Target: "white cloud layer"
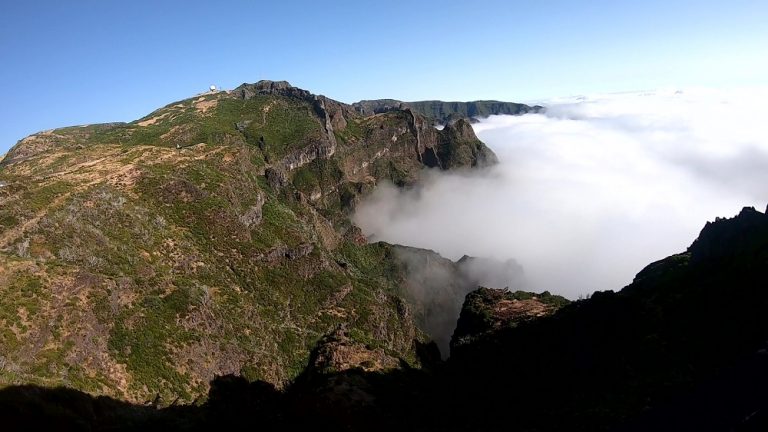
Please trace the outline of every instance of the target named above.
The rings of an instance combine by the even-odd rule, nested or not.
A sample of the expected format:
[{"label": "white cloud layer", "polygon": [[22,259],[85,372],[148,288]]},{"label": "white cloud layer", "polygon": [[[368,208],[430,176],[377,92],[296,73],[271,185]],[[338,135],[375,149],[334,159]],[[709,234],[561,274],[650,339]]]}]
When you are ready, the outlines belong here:
[{"label": "white cloud layer", "polygon": [[504,260],[513,258],[524,267],[529,290],[547,290],[573,298],[596,290],[621,289],[646,264],[684,250],[693,241],[706,221],[736,214],[744,206],[754,206],[763,211],[768,199],[768,110],[764,107],[768,92],[764,89],[723,92],[699,89],[586,97],[549,101],[547,113],[518,116],[493,116],[475,125],[476,134],[500,156],[501,164],[484,172],[447,173],[431,172],[419,189],[404,191],[381,184],[370,198],[360,205],[354,219],[364,232],[375,239],[434,250],[454,260],[465,254]]}]

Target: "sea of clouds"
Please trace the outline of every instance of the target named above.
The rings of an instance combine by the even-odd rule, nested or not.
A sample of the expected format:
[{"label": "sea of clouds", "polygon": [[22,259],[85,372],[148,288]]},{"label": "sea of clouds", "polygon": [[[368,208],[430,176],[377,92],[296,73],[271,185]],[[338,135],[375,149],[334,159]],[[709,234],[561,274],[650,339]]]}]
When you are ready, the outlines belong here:
[{"label": "sea of clouds", "polygon": [[685,250],[708,220],[736,215],[743,206],[753,206],[762,211],[768,203],[768,111],[765,107],[767,89],[720,91],[695,89],[682,91],[661,91],[568,98],[544,102],[546,113],[517,116],[492,116],[473,125],[479,138],[497,153],[501,163],[489,169],[464,172],[430,171],[421,186],[405,191],[383,183],[359,206],[353,220],[373,239],[430,249],[454,260],[465,254],[502,260],[514,259],[525,269],[525,289],[557,293],[573,298],[599,290],[623,288],[646,264]]}]

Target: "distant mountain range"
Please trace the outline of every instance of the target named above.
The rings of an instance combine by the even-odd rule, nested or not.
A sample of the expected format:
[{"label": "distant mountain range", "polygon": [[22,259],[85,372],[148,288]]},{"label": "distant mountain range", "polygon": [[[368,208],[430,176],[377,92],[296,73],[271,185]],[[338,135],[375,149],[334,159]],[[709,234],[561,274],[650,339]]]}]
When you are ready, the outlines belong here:
[{"label": "distant mountain range", "polygon": [[545,108],[539,105],[531,106],[518,103],[494,101],[448,102],[434,100],[428,101],[405,102],[391,99],[381,99],[377,100],[365,100],[351,104],[362,115],[369,115],[407,108],[434,120],[439,124],[446,124],[461,119],[468,119],[472,121],[492,115],[517,115],[543,112]]}]

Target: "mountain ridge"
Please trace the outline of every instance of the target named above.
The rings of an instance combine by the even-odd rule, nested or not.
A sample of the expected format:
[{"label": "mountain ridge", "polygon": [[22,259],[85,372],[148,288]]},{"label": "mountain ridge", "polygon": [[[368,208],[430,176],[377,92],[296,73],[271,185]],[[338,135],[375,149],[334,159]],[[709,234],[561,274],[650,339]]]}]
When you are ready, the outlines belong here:
[{"label": "mountain ridge", "polygon": [[462,119],[470,120],[475,123],[478,119],[494,115],[520,115],[530,113],[541,113],[546,109],[539,105],[530,106],[525,104],[492,100],[480,100],[465,102],[459,102],[431,100],[406,102],[392,99],[379,99],[375,100],[362,100],[351,104],[359,113],[366,115],[385,112],[391,110],[409,108],[432,119],[438,124],[443,125]]},{"label": "mountain ridge", "polygon": [[0,332],[0,382],[62,385],[137,402],[156,399],[190,402],[207,393],[208,383],[217,375],[234,374],[285,386],[300,373],[316,343],[345,323],[347,338],[375,350],[380,368],[420,365],[416,347],[430,339],[416,324],[405,294],[405,273],[388,244],[369,244],[348,217],[359,199],[384,180],[404,187],[416,183],[425,169],[475,169],[495,163],[495,155],[475,135],[467,121],[460,121],[438,131],[428,119],[408,109],[362,117],[347,105],[277,81],[262,81],[225,92],[209,92],[166,105],[135,121],[59,128],[31,135],[13,146],[0,166],[0,316],[4,328]]}]

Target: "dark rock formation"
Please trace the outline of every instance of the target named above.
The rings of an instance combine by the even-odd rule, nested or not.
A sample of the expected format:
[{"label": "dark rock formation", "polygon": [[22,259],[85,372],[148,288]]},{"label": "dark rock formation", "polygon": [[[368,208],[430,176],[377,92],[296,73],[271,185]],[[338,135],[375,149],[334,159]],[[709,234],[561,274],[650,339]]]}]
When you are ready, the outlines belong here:
[{"label": "dark rock formation", "polygon": [[560,308],[570,303],[567,299],[546,292],[539,294],[521,291],[511,292],[507,290],[484,288],[482,287],[466,295],[456,327],[451,340],[451,353],[455,354],[458,350],[469,345],[471,349],[471,343],[484,335],[497,331],[504,327],[510,328],[522,323],[550,315]]},{"label": "dark rock formation", "polygon": [[311,97],[311,92],[291,86],[289,82],[285,81],[280,81],[262,80],[254,84],[244,83],[231,92],[242,99],[250,99],[257,95],[279,94],[285,96],[303,98]]},{"label": "dark rock formation", "polygon": [[[753,414],[765,412],[768,393],[755,390],[751,379],[763,380],[768,372],[768,364],[756,358],[768,338],[768,317],[763,313],[768,304],[768,292],[764,289],[768,268],[768,216],[747,208],[733,219],[721,219],[707,225],[689,251],[652,264],[640,272],[633,283],[619,292],[597,292],[589,299],[572,303],[551,316],[489,332],[453,354],[451,360],[456,376],[465,381],[465,396],[474,403],[464,409],[499,413],[495,420],[488,419],[487,425],[499,425],[509,414],[501,414],[514,405],[517,425],[522,429],[559,430],[566,426],[572,430],[604,430],[624,424],[634,424],[636,415],[644,417],[639,430],[673,430],[693,425],[696,430],[727,430],[747,424]],[[517,390],[501,401],[487,396],[513,387]],[[569,408],[557,410],[556,420],[542,415],[550,409],[535,408],[543,406]],[[727,394],[739,394],[741,388],[748,394],[733,406]],[[706,401],[706,411],[691,404]],[[727,389],[718,396],[713,389]]]},{"label": "dark rock formation", "polygon": [[442,169],[449,169],[462,166],[483,167],[492,165],[498,162],[497,156],[481,142],[477,137],[468,121],[464,119],[460,119],[455,122],[447,125],[441,132],[441,141],[437,151],[437,156],[440,161]]},{"label": "dark rock formation", "polygon": [[768,216],[752,207],[744,207],[732,223],[708,222],[702,230],[697,240],[692,244],[688,250],[692,264],[716,260],[721,261],[732,261],[743,255],[748,255],[759,253],[765,246],[763,241],[768,235]]},{"label": "dark rock formation", "polygon": [[422,116],[417,114],[411,108],[406,108],[409,129],[416,140],[416,147],[420,161],[427,167],[432,168],[448,169],[458,167],[481,167],[493,165],[498,162],[496,155],[478,139],[469,123],[465,119],[460,119],[439,131],[433,128],[428,120]]},{"label": "dark rock formation", "polygon": [[289,180],[287,175],[284,170],[278,168],[270,167],[265,170],[265,176],[267,183],[271,188],[275,189],[279,189],[289,184]]},{"label": "dark rock formation", "polygon": [[307,373],[316,374],[331,374],[354,369],[358,369],[370,372],[375,371],[384,371],[399,368],[400,360],[386,353],[383,348],[367,346],[363,343],[353,340],[349,335],[347,329],[342,327],[327,335],[321,340],[310,358]]}]

